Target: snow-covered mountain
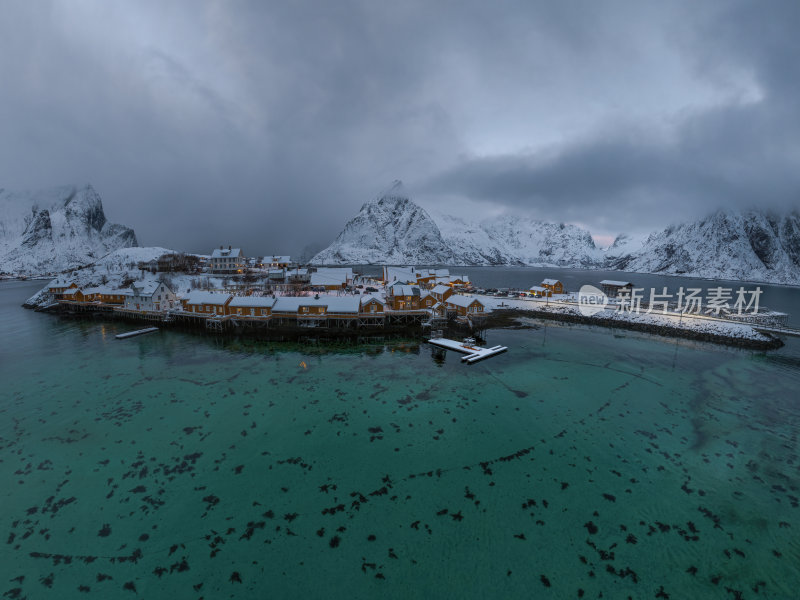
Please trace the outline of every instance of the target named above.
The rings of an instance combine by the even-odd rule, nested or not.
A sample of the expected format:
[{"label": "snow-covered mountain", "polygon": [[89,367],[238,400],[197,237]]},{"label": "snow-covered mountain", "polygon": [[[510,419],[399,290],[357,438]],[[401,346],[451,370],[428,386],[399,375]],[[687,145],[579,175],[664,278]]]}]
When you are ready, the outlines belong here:
[{"label": "snow-covered mountain", "polygon": [[358,214],[348,222],[332,244],[312,258],[312,264],[402,264],[406,263],[429,264],[454,264],[456,257],[443,239],[438,228],[426,211],[410,200],[404,190],[401,182],[396,181],[389,190],[363,205]]},{"label": "snow-covered mountain", "polygon": [[312,264],[437,264],[460,265],[555,265],[577,267],[594,265],[602,259],[602,253],[596,248],[589,232],[573,225],[553,224],[534,220],[508,217],[477,223],[450,215],[438,214],[433,217],[412,201],[404,191],[400,182],[395,182],[391,189],[374,200],[363,205],[358,215],[349,221],[331,246],[316,255],[312,260]]},{"label": "snow-covered mountain", "polygon": [[0,272],[30,275],[56,272],[92,262],[119,248],[134,247],[138,245],[134,231],[127,227],[106,221],[100,196],[90,185],[77,186],[65,186],[30,192],[16,192],[0,189]]},{"label": "snow-covered mountain", "polygon": [[445,240],[453,250],[460,265],[520,265],[539,266],[588,267],[597,265],[603,258],[602,252],[597,249],[589,231],[574,225],[550,223],[533,219],[507,216],[476,222],[443,214],[435,214],[435,219]]},{"label": "snow-covered mountain", "polygon": [[589,231],[573,225],[549,223],[533,219],[507,216],[477,222],[457,216],[427,212],[410,200],[398,181],[390,191],[363,205],[359,214],[348,222],[333,244],[312,258],[312,264],[440,264],[458,266],[503,265],[554,266],[577,268],[593,268],[681,275],[714,279],[726,279],[800,285],[800,214],[796,211],[778,216],[756,208],[745,211],[721,210],[701,220],[670,226],[645,238],[620,234],[611,246],[603,250],[596,247]]},{"label": "snow-covered mountain", "polygon": [[796,210],[781,216],[757,209],[738,212],[724,208],[701,220],[668,227],[662,231],[651,234],[638,249],[625,248],[623,244],[612,246],[607,254],[608,267],[628,271],[685,275],[705,278],[755,281],[799,285],[800,281],[800,215]]}]

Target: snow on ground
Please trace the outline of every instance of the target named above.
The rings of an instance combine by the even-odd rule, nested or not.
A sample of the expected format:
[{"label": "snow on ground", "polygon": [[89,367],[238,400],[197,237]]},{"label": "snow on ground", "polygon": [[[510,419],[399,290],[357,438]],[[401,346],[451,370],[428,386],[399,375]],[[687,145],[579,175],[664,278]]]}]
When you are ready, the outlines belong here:
[{"label": "snow on ground", "polygon": [[110,253],[93,263],[98,266],[107,267],[111,270],[118,271],[123,270],[131,265],[134,269],[139,262],[147,262],[157,259],[165,254],[175,253],[176,251],[160,247],[132,247],[128,248],[121,248]]},{"label": "snow on ground", "polygon": [[[645,324],[674,329],[689,330],[727,337],[768,341],[770,338],[759,332],[750,325],[696,315],[681,315],[676,313],[664,314],[660,312],[644,313],[620,312],[615,306],[598,313],[593,317],[611,322],[618,321]],[[576,303],[562,301],[558,298],[542,299],[512,299],[478,295],[479,300],[490,310],[517,309],[534,313],[566,314],[582,316]]]}]

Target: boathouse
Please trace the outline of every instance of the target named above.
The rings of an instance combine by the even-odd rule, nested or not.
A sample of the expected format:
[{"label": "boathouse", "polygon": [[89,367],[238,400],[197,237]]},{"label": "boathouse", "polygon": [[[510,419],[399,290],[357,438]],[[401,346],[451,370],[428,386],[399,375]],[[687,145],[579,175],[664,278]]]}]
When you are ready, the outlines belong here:
[{"label": "boathouse", "polygon": [[76,287],[72,287],[63,291],[60,296],[62,300],[73,302],[85,302],[86,298],[82,290]]},{"label": "boathouse", "polygon": [[233,296],[228,293],[215,293],[204,291],[192,291],[185,297],[181,301],[184,311],[194,314],[209,316],[213,315],[220,316],[226,315],[227,307]]},{"label": "boathouse", "polygon": [[271,297],[247,296],[236,296],[226,306],[226,314],[240,316],[255,318],[270,318],[275,299]]},{"label": "boathouse", "polygon": [[48,287],[48,292],[53,300],[57,300],[62,299],[65,291],[77,288],[77,284],[73,282],[69,283],[65,280],[60,278],[57,278],[50,283]]},{"label": "boathouse", "polygon": [[447,299],[446,304],[448,311],[454,312],[459,316],[483,315],[486,309],[479,299],[472,297],[454,294]]},{"label": "boathouse", "polygon": [[348,321],[355,321],[359,318],[360,298],[356,296],[316,296],[314,297],[281,297],[277,298],[272,308],[273,318],[284,324],[295,325],[302,327],[335,326],[346,326]]}]

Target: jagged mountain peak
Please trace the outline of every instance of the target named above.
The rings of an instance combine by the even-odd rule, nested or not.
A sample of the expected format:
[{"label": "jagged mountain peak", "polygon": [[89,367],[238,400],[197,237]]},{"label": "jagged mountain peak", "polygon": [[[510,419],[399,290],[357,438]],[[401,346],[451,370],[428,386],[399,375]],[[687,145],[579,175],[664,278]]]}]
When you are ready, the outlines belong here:
[{"label": "jagged mountain peak", "polygon": [[362,206],[358,214],[349,221],[331,246],[316,255],[311,262],[315,264],[350,264],[367,263],[396,264],[409,262],[420,263],[450,263],[455,258],[440,234],[439,229],[428,213],[408,197],[400,182],[396,181],[388,190]]},{"label": "jagged mountain peak", "polygon": [[574,225],[553,224],[513,215],[503,215],[479,222],[474,222],[457,216],[429,213],[410,198],[400,181],[396,181],[385,192],[363,205],[358,215],[349,221],[332,245],[315,256],[311,261],[318,264],[337,263],[439,264],[462,265],[522,265],[527,264],[573,266],[586,266],[596,263],[600,257],[589,232]]},{"label": "jagged mountain peak", "polygon": [[774,211],[755,207],[742,210],[724,207],[700,219],[671,225],[650,235],[639,249],[609,257],[611,267],[634,271],[688,275],[708,278],[797,284],[800,280],[800,219],[794,211],[782,215]]},{"label": "jagged mountain peak", "polygon": [[364,205],[358,215],[350,220],[333,244],[312,260],[317,263],[352,263],[486,265],[519,265],[614,269],[712,278],[800,284],[800,216],[797,209],[784,213],[755,208],[744,210],[724,207],[700,219],[672,225],[647,236],[620,234],[608,248],[599,250],[588,230],[573,224],[550,223],[530,217],[507,214],[477,221],[461,216],[426,211],[411,200],[400,182],[395,182],[388,190]]},{"label": "jagged mountain peak", "polygon": [[90,262],[118,248],[138,246],[135,234],[130,228],[108,222],[100,196],[90,183],[55,186],[38,190],[28,190],[17,192],[4,189],[0,192],[0,271],[21,274],[51,273]]}]

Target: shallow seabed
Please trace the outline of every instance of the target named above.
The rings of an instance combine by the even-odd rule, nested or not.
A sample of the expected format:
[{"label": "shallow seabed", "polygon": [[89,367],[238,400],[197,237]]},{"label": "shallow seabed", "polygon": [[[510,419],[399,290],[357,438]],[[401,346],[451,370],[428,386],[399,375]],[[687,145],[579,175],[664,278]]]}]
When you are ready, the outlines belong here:
[{"label": "shallow seabed", "polygon": [[70,321],[26,312],[24,325],[5,325],[4,335],[18,335],[19,345],[2,349],[0,401],[2,590],[10,598],[156,597],[463,598],[626,598],[794,598],[800,581],[798,458],[800,355],[797,344],[766,354],[584,327],[548,325],[532,330],[489,332],[488,343],[508,345],[510,352],[467,368],[456,355],[411,342],[332,348],[231,341],[166,331],[121,341],[112,336],[132,326]]}]

